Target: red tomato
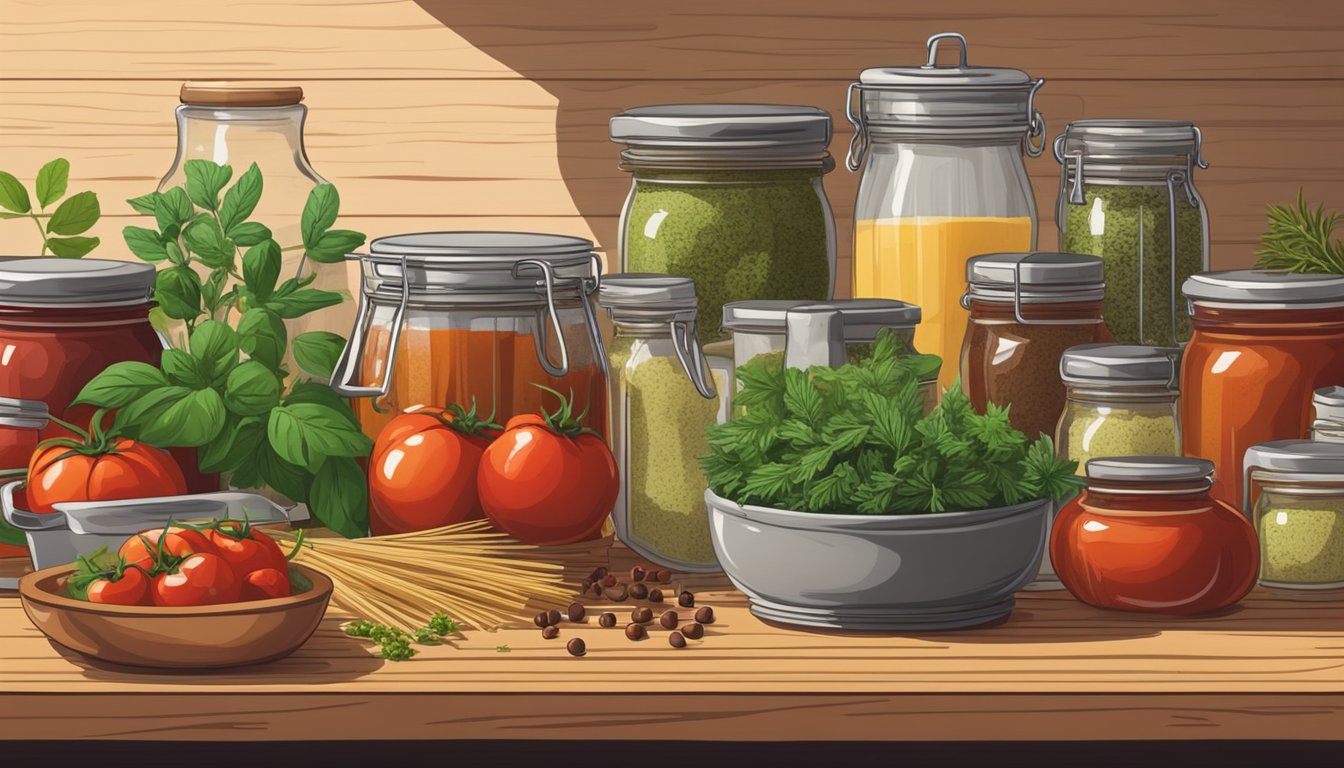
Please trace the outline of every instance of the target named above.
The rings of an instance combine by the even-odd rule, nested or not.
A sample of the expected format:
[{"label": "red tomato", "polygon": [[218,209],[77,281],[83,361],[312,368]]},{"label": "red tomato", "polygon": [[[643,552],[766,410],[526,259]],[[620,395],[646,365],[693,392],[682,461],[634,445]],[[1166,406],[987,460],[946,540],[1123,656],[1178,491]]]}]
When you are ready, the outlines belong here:
[{"label": "red tomato", "polygon": [[475,486],[478,469],[484,451],[491,441],[486,434],[472,434],[492,425],[482,425],[475,420],[473,412],[449,411],[431,407],[421,407],[396,416],[379,434],[371,455],[369,477],[371,530],[376,535],[420,531],[485,517]]},{"label": "red tomato", "polygon": [[505,431],[485,452],[477,478],[478,491],[486,514],[493,524],[527,544],[554,545],[589,539],[599,530],[613,507],[619,486],[614,458],[601,438],[581,432],[569,415],[568,403],[562,401],[562,409],[555,415],[523,414],[510,419]]},{"label": "red tomato", "polygon": [[122,605],[150,605],[150,579],[138,568],[126,568],[118,579],[101,578],[93,581],[87,589],[87,601],[94,603]]},{"label": "red tomato", "polygon": [[55,503],[73,501],[97,501],[186,494],[186,484],[182,471],[167,452],[129,439],[117,439],[100,453],[81,453],[66,443],[40,445],[30,459],[27,486],[28,510],[37,513],[53,513]]},{"label": "red tomato", "polygon": [[290,583],[286,572],[272,568],[262,568],[251,572],[246,575],[241,586],[241,601],[261,600],[289,596],[291,592]]},{"label": "red tomato", "polygon": [[[134,565],[151,572],[158,561],[160,552],[165,556],[173,558],[181,558],[193,553],[218,554],[216,548],[201,531],[174,526],[165,530],[161,528],[146,530],[128,539],[119,550],[118,554],[129,565]],[[158,544],[163,537],[162,547]]]},{"label": "red tomato", "polygon": [[152,604],[159,606],[198,606],[237,602],[241,592],[241,581],[226,561],[217,555],[207,554],[190,554],[170,571],[161,574],[152,579]]},{"label": "red tomato", "polygon": [[226,520],[218,523],[209,533],[209,541],[214,551],[230,564],[236,574],[243,575],[259,569],[286,569],[287,563],[285,556],[276,542],[266,534],[242,521]]}]

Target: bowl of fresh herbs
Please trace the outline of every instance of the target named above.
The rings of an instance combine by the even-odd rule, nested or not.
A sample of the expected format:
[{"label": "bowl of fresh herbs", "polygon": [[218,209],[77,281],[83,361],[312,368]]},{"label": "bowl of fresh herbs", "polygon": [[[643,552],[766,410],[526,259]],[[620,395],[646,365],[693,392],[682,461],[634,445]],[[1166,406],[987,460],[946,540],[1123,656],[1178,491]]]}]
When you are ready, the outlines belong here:
[{"label": "bowl of fresh herbs", "polygon": [[788,624],[849,630],[920,631],[959,628],[997,622],[1012,613],[1015,592],[1034,579],[1045,552],[1053,503],[1076,492],[1075,463],[1059,460],[1049,436],[1032,441],[1008,424],[1008,408],[992,405],[977,413],[956,384],[936,408],[926,413],[918,382],[919,356],[902,355],[894,338],[879,338],[871,358],[839,367],[786,368],[777,357],[753,360],[738,369],[737,416],[709,429],[710,453],[703,458],[713,546],[726,575],[748,596],[755,616]]}]

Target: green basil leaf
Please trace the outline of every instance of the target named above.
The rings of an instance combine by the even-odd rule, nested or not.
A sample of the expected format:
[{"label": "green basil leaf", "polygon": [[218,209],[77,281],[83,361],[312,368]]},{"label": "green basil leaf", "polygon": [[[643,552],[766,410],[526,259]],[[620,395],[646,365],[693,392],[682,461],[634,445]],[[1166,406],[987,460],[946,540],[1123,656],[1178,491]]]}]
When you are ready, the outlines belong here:
[{"label": "green basil leaf", "polygon": [[325,458],[333,456],[367,456],[372,447],[372,442],[342,415],[323,405],[307,403],[276,407],[271,411],[268,424],[269,442],[280,457],[293,464],[315,470]]},{"label": "green basil leaf", "polygon": [[288,568],[288,574],[291,590],[291,594],[296,595],[308,592],[314,588],[312,581],[295,567],[291,564]]},{"label": "green basil leaf", "polygon": [[255,222],[243,222],[227,230],[227,237],[240,247],[251,247],[272,238],[272,231],[262,224]]},{"label": "green basil leaf", "polygon": [[174,319],[193,320],[201,314],[201,282],[196,272],[188,267],[179,266],[159,271],[156,276],[154,298],[167,316]]},{"label": "green basil leaf", "polygon": [[202,299],[206,308],[210,313],[214,313],[220,305],[223,294],[223,287],[230,276],[225,269],[214,269],[202,286]]},{"label": "green basil leaf", "polygon": [[85,385],[71,405],[89,405],[108,408],[120,408],[142,397],[152,390],[169,385],[167,379],[159,369],[145,363],[132,361],[115,363],[106,368]]},{"label": "green basil leaf", "polygon": [[131,401],[117,411],[113,429],[132,439],[142,439],[142,431],[147,424],[168,408],[191,394],[191,389],[177,385],[167,385],[150,390]]},{"label": "green basil leaf", "polygon": [[366,238],[363,233],[350,230],[330,230],[322,235],[315,247],[307,249],[307,256],[317,262],[326,263],[338,263],[344,261],[346,256],[364,243]]},{"label": "green basil leaf", "polygon": [[186,179],[186,191],[191,201],[197,206],[214,212],[219,206],[219,193],[232,177],[232,168],[227,165],[221,165],[206,160],[194,159],[186,161],[184,168]]},{"label": "green basil leaf", "polygon": [[68,188],[69,172],[70,165],[67,159],[57,158],[43,165],[37,174],[35,189],[39,204],[44,209],[65,195]]},{"label": "green basil leaf", "polygon": [[272,301],[267,302],[266,306],[279,314],[282,318],[293,319],[324,308],[337,305],[344,301],[344,297],[339,293],[314,289],[300,289],[288,296]]},{"label": "green basil leaf", "polygon": [[147,415],[147,419],[141,423],[139,434],[142,441],[161,447],[189,447],[205,445],[216,437],[223,428],[226,413],[220,394],[212,389],[188,390],[188,394]]},{"label": "green basil leaf", "polygon": [[273,298],[283,298],[291,295],[300,288],[303,287],[301,282],[294,278],[289,278],[280,283],[273,294]]},{"label": "green basil leaf", "polygon": [[188,353],[178,349],[169,349],[164,351],[161,361],[162,370],[171,383],[195,389],[203,388],[208,385],[208,379],[203,376],[202,367],[200,363]]},{"label": "green basil leaf", "polygon": [[176,234],[169,234],[171,227],[180,227],[191,219],[195,212],[191,202],[186,193],[181,187],[175,187],[159,195],[155,200],[154,214],[160,231],[164,234],[165,238],[175,238]]},{"label": "green basil leaf", "polygon": [[61,203],[52,215],[47,226],[48,232],[60,235],[77,235],[86,231],[96,223],[101,213],[99,203],[95,193],[86,191],[75,194]]},{"label": "green basil leaf", "polygon": [[88,254],[100,244],[100,239],[96,237],[66,237],[62,238],[50,237],[45,240],[45,245],[55,255],[62,258],[80,258]]},{"label": "green basil leaf", "polygon": [[280,381],[276,374],[262,363],[249,360],[238,365],[228,376],[224,391],[226,409],[241,416],[256,416],[266,413],[280,403]]},{"label": "green basil leaf", "polygon": [[165,251],[170,262],[175,265],[180,266],[186,266],[188,262],[187,258],[176,241],[177,240],[173,239],[165,242]]},{"label": "green basil leaf", "polygon": [[139,213],[152,216],[155,215],[155,204],[161,194],[157,191],[138,197],[129,199],[126,201],[133,209]]},{"label": "green basil leaf", "polygon": [[229,413],[218,437],[204,446],[198,452],[198,466],[201,472],[208,473],[233,472],[246,462],[248,457],[253,456],[266,447],[266,422],[264,418],[256,417],[241,417]]},{"label": "green basil leaf", "polygon": [[21,214],[31,212],[31,202],[26,190],[16,177],[6,172],[0,171],[0,206],[10,211]]},{"label": "green basil leaf", "polygon": [[359,426],[358,420],[352,408],[351,403],[333,390],[328,384],[310,381],[296,382],[291,388],[291,392],[284,400],[284,405],[291,405],[301,403],[312,403],[322,405],[343,416],[354,426]]},{"label": "green basil leaf", "polygon": [[264,301],[272,295],[282,267],[282,256],[280,246],[273,240],[268,239],[248,249],[243,258],[243,276],[245,285],[257,299]]},{"label": "green basil leaf", "polygon": [[345,346],[345,339],[337,334],[321,331],[300,333],[294,339],[292,345],[295,360],[303,370],[321,379],[329,379]]},{"label": "green basil leaf", "polygon": [[241,338],[227,323],[214,320],[206,320],[195,327],[191,334],[189,346],[192,356],[201,363],[202,375],[210,382],[222,382],[225,376],[238,365],[241,348]]},{"label": "green basil leaf", "polygon": [[322,184],[313,188],[309,194],[301,218],[301,229],[303,244],[310,251],[317,249],[322,237],[335,221],[338,215],[340,203],[339,194],[332,184]]},{"label": "green basil leaf", "polygon": [[201,216],[192,221],[183,231],[183,238],[188,248],[199,256],[202,262],[212,268],[234,268],[235,248],[225,237],[218,223],[210,216]]},{"label": "green basil leaf", "polygon": [[241,349],[252,359],[259,361],[273,370],[280,370],[288,341],[287,332],[281,319],[274,313],[267,309],[258,307],[246,311],[237,323]]},{"label": "green basil leaf", "polygon": [[260,199],[263,188],[262,174],[254,161],[225,194],[220,210],[220,222],[224,231],[228,232],[251,216]]},{"label": "green basil leaf", "polygon": [[155,230],[143,227],[127,226],[122,231],[124,241],[133,254],[145,261],[153,263],[161,262],[168,258],[168,254],[165,244],[160,240],[159,233]]},{"label": "green basil leaf", "polygon": [[309,508],[315,518],[326,527],[349,539],[368,536],[368,501],[366,476],[353,458],[333,457],[326,460],[316,471],[309,498]]},{"label": "green basil leaf", "polygon": [[[15,528],[4,519],[0,517],[0,543],[18,547],[27,547],[27,539],[25,533]],[[291,572],[291,590],[294,584],[293,573]]]},{"label": "green basil leaf", "polygon": [[261,427],[261,437],[257,449],[242,457],[233,476],[233,481],[236,486],[243,488],[257,488],[268,486],[296,502],[306,502],[313,476],[303,468],[290,464],[279,457],[271,447],[265,436],[265,423]]}]

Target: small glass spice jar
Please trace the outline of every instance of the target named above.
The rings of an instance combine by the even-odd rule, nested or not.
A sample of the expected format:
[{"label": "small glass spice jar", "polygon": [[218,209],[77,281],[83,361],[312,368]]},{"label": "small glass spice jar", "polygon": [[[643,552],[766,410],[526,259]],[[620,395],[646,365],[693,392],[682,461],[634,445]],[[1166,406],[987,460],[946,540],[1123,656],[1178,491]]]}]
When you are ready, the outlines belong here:
[{"label": "small glass spice jar", "polygon": [[1208,215],[1193,179],[1195,168],[1208,168],[1202,157],[1202,134],[1191,122],[1151,120],[1084,120],[1070,123],[1054,143],[1054,155],[1061,167],[1056,219],[1061,250],[1100,256],[1105,263],[1107,288],[1106,307],[1108,323],[1117,340],[1125,344],[1175,346],[1190,339],[1190,319],[1182,312],[1177,288],[1192,275],[1208,269]]},{"label": "small glass spice jar", "polygon": [[1060,376],[1066,386],[1067,402],[1055,432],[1056,446],[1061,457],[1078,463],[1078,474],[1083,476],[1085,463],[1095,458],[1133,456],[1181,456],[1178,403],[1179,348],[1097,344],[1067,349],[1060,362]]},{"label": "small glass spice jar", "polygon": [[1318,441],[1344,443],[1344,386],[1335,386],[1318,389],[1313,394],[1313,405],[1315,412],[1315,420],[1312,426],[1311,438]]},{"label": "small glass spice jar", "polygon": [[1050,553],[1057,575],[1071,594],[1087,604],[1106,609],[1181,615],[1201,614],[1224,609],[1240,601],[1254,586],[1260,561],[1255,532],[1247,519],[1229,504],[1210,495],[1214,465],[1205,459],[1170,457],[1095,458],[1086,465],[1087,489],[1060,510],[1051,534]]},{"label": "small glass spice jar", "polygon": [[705,428],[727,418],[726,403],[733,363],[727,357],[705,356],[697,336],[696,284],[691,279],[661,275],[624,273],[603,278],[597,301],[609,313],[615,329],[609,351],[613,413],[613,449],[620,472],[620,495],[612,518],[617,537],[642,557],[661,566],[683,571],[714,571],[719,569],[710,537],[704,492],[707,483],[698,459],[710,452]]},{"label": "small glass spice jar", "polygon": [[1059,362],[1067,348],[1112,340],[1103,319],[1104,285],[1100,258],[1076,254],[1032,252],[987,254],[970,259],[967,264],[968,289],[961,302],[972,312],[964,336],[961,354],[961,383],[975,408],[982,411],[989,402],[1010,408],[1011,425],[1033,439],[1042,434],[1053,435],[1065,401],[1065,388],[1059,376]]},{"label": "small glass spice jar", "polygon": [[1254,522],[1259,536],[1261,556],[1260,584],[1267,587],[1290,590],[1323,590],[1344,588],[1344,444],[1302,440],[1285,440],[1259,444],[1247,450],[1243,463],[1246,490],[1242,508]]},{"label": "small glass spice jar", "polygon": [[[828,300],[833,294],[836,251],[835,223],[821,180],[835,165],[828,151],[833,125],[826,110],[804,106],[731,104],[641,106],[615,115],[610,121],[610,139],[627,146],[621,153],[621,168],[632,172],[632,184],[620,218],[618,272],[653,272],[692,278],[697,284],[700,317],[717,318],[724,303],[740,300]],[[704,344],[724,337],[713,325],[698,329]]]}]

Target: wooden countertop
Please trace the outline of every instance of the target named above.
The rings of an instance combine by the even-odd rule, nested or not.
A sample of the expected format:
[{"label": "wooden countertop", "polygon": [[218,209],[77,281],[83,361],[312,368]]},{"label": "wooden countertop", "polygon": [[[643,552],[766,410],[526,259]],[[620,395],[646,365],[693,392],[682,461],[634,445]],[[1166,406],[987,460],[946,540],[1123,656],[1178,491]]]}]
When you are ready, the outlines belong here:
[{"label": "wooden countertop", "polygon": [[[28,622],[15,596],[0,596],[0,739],[423,739],[648,739],[797,740],[1338,739],[1344,735],[1344,598],[1308,601],[1289,600],[1257,590],[1233,613],[1194,620],[1164,619],[1102,612],[1086,607],[1063,592],[1023,593],[1009,621],[987,629],[903,636],[878,636],[798,631],[763,623],[750,615],[743,597],[719,578],[687,577],[701,604],[714,606],[717,618],[702,641],[673,650],[660,629],[638,644],[594,622],[601,604],[591,604],[587,626],[563,624],[560,639],[544,641],[535,627],[468,633],[447,646],[425,648],[410,662],[386,662],[371,655],[370,644],[343,635],[340,614],[330,613],[313,639],[290,658],[255,668],[201,673],[148,673],[96,664],[51,644]],[[588,656],[570,658],[563,643],[576,635],[586,639]],[[624,619],[631,605],[617,607]]]}]

